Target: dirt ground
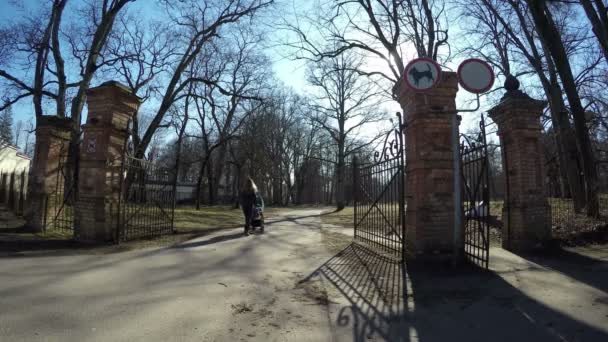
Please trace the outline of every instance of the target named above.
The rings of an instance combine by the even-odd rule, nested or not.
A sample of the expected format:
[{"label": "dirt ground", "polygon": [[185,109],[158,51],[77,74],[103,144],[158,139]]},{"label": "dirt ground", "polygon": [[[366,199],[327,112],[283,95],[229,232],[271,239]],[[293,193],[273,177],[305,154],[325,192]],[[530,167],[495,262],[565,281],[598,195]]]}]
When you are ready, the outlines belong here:
[{"label": "dirt ground", "polygon": [[267,233],[244,237],[240,229],[225,229],[170,247],[156,247],[101,255],[85,251],[75,254],[37,250],[23,251],[0,256],[0,341],[350,341],[608,341],[608,245],[565,249],[551,254],[518,256],[498,248],[492,248],[490,270],[484,271],[471,267],[451,268],[396,262],[352,242],[352,229],[322,223],[321,209],[297,209],[273,214],[267,218]]}]

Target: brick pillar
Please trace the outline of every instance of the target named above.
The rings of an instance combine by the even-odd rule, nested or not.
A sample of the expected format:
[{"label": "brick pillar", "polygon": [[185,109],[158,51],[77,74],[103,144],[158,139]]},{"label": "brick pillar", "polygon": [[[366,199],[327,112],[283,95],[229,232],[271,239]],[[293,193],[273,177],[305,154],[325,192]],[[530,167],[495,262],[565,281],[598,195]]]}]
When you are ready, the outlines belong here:
[{"label": "brick pillar", "polygon": [[543,185],[542,152],[540,143],[541,129],[540,117],[547,102],[533,99],[518,89],[520,83],[511,75],[505,82],[506,93],[499,104],[490,110],[489,114],[493,121],[497,124],[502,153],[503,167],[506,172],[505,183],[506,195],[502,212],[503,226],[502,240],[503,248],[514,251],[524,251],[540,246],[551,237],[550,216],[550,208],[547,201]]},{"label": "brick pillar", "polygon": [[395,90],[404,112],[407,168],[406,180],[407,194],[406,225],[406,247],[408,255],[418,258],[437,258],[452,257],[454,250],[453,158],[451,121],[456,109],[455,99],[458,88],[457,74],[453,72],[442,72],[442,78],[437,86],[422,93],[414,91],[401,82]]},{"label": "brick pillar", "polygon": [[[49,203],[49,195],[56,190],[58,182],[57,177],[62,177],[60,170],[58,170],[62,158],[66,161],[68,152],[71,128],[71,120],[67,118],[61,118],[54,116],[44,116],[37,119],[36,128],[36,137],[34,157],[29,173],[27,204],[24,216],[26,220],[28,229],[34,232],[42,232],[45,228],[45,223],[52,219],[51,213],[55,211],[51,207],[55,203]],[[64,182],[61,180],[59,184],[62,186]]]},{"label": "brick pillar", "polygon": [[88,114],[86,123],[83,128],[83,140],[80,149],[80,155],[78,197],[75,214],[75,238],[80,241],[87,242],[108,242],[116,239],[117,217],[118,200],[120,195],[121,163],[128,134],[128,123],[139,106],[140,100],[124,86],[117,82],[111,81],[87,91]]}]

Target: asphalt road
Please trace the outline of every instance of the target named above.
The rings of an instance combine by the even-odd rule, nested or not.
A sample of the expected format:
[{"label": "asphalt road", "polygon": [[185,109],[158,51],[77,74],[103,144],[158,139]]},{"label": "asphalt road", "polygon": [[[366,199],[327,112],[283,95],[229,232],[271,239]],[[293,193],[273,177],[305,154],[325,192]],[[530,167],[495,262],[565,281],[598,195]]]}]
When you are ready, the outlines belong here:
[{"label": "asphalt road", "polygon": [[327,257],[321,242],[319,210],[296,210],[279,217],[269,218],[266,233],[244,237],[241,229],[229,230],[182,243],[179,247],[100,255],[74,255],[56,256],[48,252],[38,256],[0,257],[0,341],[231,341],[248,340],[271,341],[324,341],[330,338],[330,326],[322,290],[312,282],[300,285],[298,281],[317,268]]},{"label": "asphalt road", "polygon": [[186,242],[176,247],[106,254],[39,252],[0,257],[0,341],[354,341],[608,341],[608,246],[594,246],[563,251],[558,255],[517,256],[501,249],[492,250],[490,272],[469,268],[449,269],[406,263],[405,267],[359,246],[346,244],[348,230],[322,226],[318,209],[295,209],[267,219],[267,233],[245,237],[240,229],[227,230]]}]

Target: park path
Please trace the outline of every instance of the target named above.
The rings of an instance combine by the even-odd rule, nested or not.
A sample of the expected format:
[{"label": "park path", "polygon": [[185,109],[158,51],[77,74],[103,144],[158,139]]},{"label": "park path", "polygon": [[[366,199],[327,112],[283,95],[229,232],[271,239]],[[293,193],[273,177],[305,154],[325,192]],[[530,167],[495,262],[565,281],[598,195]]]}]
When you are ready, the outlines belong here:
[{"label": "park path", "polygon": [[321,242],[319,209],[290,211],[267,220],[267,233],[244,237],[241,229],[227,230],[182,243],[177,247],[98,255],[57,255],[49,253],[0,258],[0,341],[296,341],[332,341],[327,313],[327,300],[322,284],[314,279],[303,284],[297,283],[316,269],[328,256]]},{"label": "park path", "polygon": [[355,244],[348,244],[348,230],[320,224],[320,209],[295,209],[267,219],[267,233],[244,237],[240,229],[229,229],[182,243],[178,246],[109,254],[39,252],[0,257],[0,341],[328,341],[343,342],[356,341],[608,341],[608,245],[563,250],[559,255],[518,256],[498,248],[491,250],[491,270],[487,272],[472,268],[437,269],[422,265],[402,265]]}]

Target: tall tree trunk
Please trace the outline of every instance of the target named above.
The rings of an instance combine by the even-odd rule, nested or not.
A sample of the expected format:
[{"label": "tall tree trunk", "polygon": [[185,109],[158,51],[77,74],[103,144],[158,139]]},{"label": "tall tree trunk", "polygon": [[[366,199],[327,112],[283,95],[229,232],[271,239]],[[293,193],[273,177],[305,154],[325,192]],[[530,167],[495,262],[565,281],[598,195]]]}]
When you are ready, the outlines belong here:
[{"label": "tall tree trunk", "polygon": [[241,170],[240,165],[239,165],[235,163],[232,169],[233,169],[232,190],[232,199],[233,207],[234,209],[238,209],[239,205],[239,198],[240,180],[240,176]]},{"label": "tall tree trunk", "polygon": [[215,196],[214,187],[217,181],[213,178],[215,177],[214,170],[214,164],[215,164],[210,158],[207,163],[206,173],[208,184],[207,183],[208,189],[208,204],[210,205],[214,205],[216,204],[214,194]]},{"label": "tall tree trunk", "polygon": [[131,0],[118,0],[112,3],[109,9],[105,9],[106,3],[102,5],[103,9],[103,13],[99,24],[96,28],[88,52],[88,56],[84,68],[77,92],[71,103],[71,111],[72,129],[68,155],[68,164],[71,171],[67,173],[73,177],[68,180],[72,185],[74,194],[77,198],[78,191],[79,161],[79,154],[81,118],[82,112],[86,99],[86,92],[89,88],[91,82],[98,67],[98,61],[102,51],[107,42],[108,36],[112,30],[115,19],[120,10]]},{"label": "tall tree trunk", "polygon": [[568,115],[558,80],[558,74],[546,44],[543,43],[542,46],[547,64],[548,79],[542,71],[539,72],[547,97],[549,100],[552,121],[555,128],[556,138],[558,145],[560,174],[565,174],[567,178],[568,192],[573,200],[575,212],[580,212],[585,205],[585,198],[584,187],[580,177],[578,147],[573,129],[570,123]]},{"label": "tall tree trunk", "polygon": [[214,168],[212,176],[213,181],[210,190],[210,198],[217,199],[219,198],[219,190],[221,183],[221,178],[225,170],[225,165],[226,145],[222,144],[223,145],[219,147],[217,155],[214,159]]},{"label": "tall tree trunk", "polygon": [[272,189],[273,197],[273,204],[276,205],[281,205],[282,201],[281,185],[281,181],[280,177],[274,176],[273,179],[272,185],[273,191]]},{"label": "tall tree trunk", "polygon": [[205,170],[206,170],[209,157],[208,151],[207,150],[205,157],[201,162],[201,164],[197,178],[196,191],[196,210],[200,210],[201,205],[202,191],[202,181],[205,174]]},{"label": "tall tree trunk", "polygon": [[599,43],[607,63],[608,63],[608,14],[606,6],[601,0],[595,0],[596,9],[590,0],[579,0],[592,26],[592,30],[594,33]]},{"label": "tall tree trunk", "polygon": [[593,217],[599,216],[599,206],[597,194],[598,187],[597,180],[597,171],[590,138],[586,123],[585,112],[579,96],[569,60],[559,32],[544,1],[527,0],[529,9],[535,23],[535,26],[540,38],[550,52],[563,84],[574,119],[576,136],[579,146],[583,169],[586,188],[587,210],[587,215]]},{"label": "tall tree trunk", "polygon": [[64,10],[67,0],[61,0],[54,3],[53,10],[55,17],[52,32],[52,51],[56,67],[57,85],[57,93],[56,106],[57,116],[61,117],[65,117],[66,111],[66,102],[67,80],[65,72],[65,63],[61,53],[59,34],[63,10]]},{"label": "tall tree trunk", "polygon": [[336,185],[335,189],[336,199],[336,206],[337,210],[342,210],[345,206],[345,188],[344,184],[345,172],[345,165],[344,144],[344,140],[341,140],[338,144],[338,158],[336,168]]},{"label": "tall tree trunk", "polygon": [[[179,173],[181,162],[181,154],[182,148],[183,138],[189,117],[189,96],[187,96],[185,101],[184,118],[182,125],[178,134],[177,144],[176,149],[176,157],[174,167],[174,175],[172,184],[173,200],[173,206],[175,209],[176,201],[175,203]],[[190,87],[190,91],[192,91],[192,87]]]},{"label": "tall tree trunk", "polygon": [[44,114],[42,104],[44,84],[44,77],[47,65],[49,50],[49,43],[53,25],[56,20],[57,11],[56,13],[55,7],[52,12],[51,17],[47,26],[45,29],[38,47],[34,81],[33,103],[34,105],[36,118],[40,117]]}]

